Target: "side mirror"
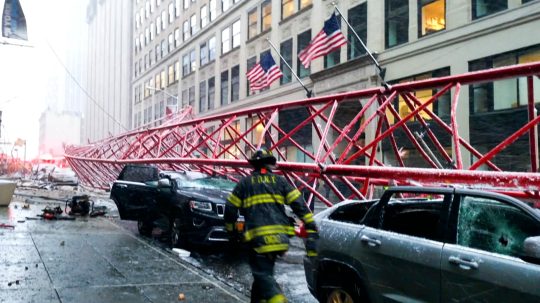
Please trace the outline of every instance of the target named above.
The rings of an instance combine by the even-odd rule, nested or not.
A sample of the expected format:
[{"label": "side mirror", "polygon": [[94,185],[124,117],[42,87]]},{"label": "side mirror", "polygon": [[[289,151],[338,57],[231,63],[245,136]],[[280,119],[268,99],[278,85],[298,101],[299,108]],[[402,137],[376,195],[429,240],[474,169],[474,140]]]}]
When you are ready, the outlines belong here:
[{"label": "side mirror", "polygon": [[167,178],[163,178],[165,179],[159,179],[158,182],[158,188],[170,188],[172,187],[171,184],[170,180]]},{"label": "side mirror", "polygon": [[533,237],[529,237],[524,240],[523,248],[525,257],[527,261],[532,262],[538,264],[540,264],[540,236],[537,236]]}]

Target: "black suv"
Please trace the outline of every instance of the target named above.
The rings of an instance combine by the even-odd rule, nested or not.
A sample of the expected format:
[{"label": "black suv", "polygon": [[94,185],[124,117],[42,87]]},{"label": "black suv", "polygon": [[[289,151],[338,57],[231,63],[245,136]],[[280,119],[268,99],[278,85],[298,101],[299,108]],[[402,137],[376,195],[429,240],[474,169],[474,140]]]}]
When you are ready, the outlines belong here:
[{"label": "black suv", "polygon": [[224,178],[208,176],[202,173],[187,171],[161,171],[157,167],[145,165],[126,165],[112,186],[110,196],[117,206],[122,220],[137,220],[139,233],[143,235],[150,235],[154,227],[158,226],[169,234],[172,247],[184,247],[190,244],[208,244],[228,241],[223,218],[226,199],[236,184]]}]

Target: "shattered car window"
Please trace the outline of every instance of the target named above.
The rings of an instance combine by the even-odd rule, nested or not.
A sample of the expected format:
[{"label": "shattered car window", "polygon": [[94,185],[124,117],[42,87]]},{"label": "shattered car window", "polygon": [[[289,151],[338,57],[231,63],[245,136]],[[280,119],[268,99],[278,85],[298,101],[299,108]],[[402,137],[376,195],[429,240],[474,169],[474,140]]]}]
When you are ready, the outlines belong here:
[{"label": "shattered car window", "polygon": [[202,178],[191,180],[179,179],[175,179],[175,180],[180,188],[196,188],[217,189],[231,191],[233,190],[236,184],[228,179],[211,177],[205,177],[207,178]]},{"label": "shattered car window", "polygon": [[462,198],[459,209],[457,233],[457,244],[468,247],[485,250],[485,251],[517,257],[523,257],[523,242],[528,237],[540,235],[540,230],[537,222],[524,212],[516,207],[493,199],[468,196]]}]

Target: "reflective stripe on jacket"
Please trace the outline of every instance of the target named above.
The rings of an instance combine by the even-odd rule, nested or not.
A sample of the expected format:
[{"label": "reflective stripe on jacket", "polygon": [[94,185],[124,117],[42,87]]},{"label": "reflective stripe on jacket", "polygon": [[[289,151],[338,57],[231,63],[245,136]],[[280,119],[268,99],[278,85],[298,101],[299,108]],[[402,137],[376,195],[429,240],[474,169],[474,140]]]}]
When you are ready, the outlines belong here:
[{"label": "reflective stripe on jacket", "polygon": [[288,250],[290,236],[294,236],[294,226],[285,211],[285,205],[290,206],[294,213],[306,223],[313,223],[313,215],[306,206],[300,192],[289,184],[284,178],[269,171],[262,172],[256,170],[251,175],[241,179],[227,199],[224,217],[228,231],[233,231],[234,223],[237,219],[240,212],[244,216],[245,224],[244,241],[250,242],[257,253]]}]

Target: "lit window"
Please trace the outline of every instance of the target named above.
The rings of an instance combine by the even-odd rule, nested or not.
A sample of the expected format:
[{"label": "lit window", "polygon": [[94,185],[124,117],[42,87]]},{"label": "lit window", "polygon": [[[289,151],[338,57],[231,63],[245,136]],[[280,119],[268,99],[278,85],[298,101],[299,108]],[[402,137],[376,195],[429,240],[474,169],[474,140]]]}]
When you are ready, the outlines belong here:
[{"label": "lit window", "polygon": [[292,0],[282,0],[282,19],[284,19],[290,16],[294,13],[294,1]]},{"label": "lit window", "polygon": [[207,7],[206,5],[202,5],[200,10],[201,28],[204,28],[208,23],[208,12]]},{"label": "lit window", "polygon": [[421,15],[419,19],[421,32],[420,33],[421,36],[435,32],[445,29],[445,0],[420,0],[420,8],[419,12]]},{"label": "lit window", "polygon": [[272,17],[270,16],[272,15],[271,2],[270,0],[265,0],[261,5],[261,25],[262,29],[261,29],[263,32],[271,28]]},{"label": "lit window", "polygon": [[299,9],[302,9],[312,4],[312,0],[299,0]]},{"label": "lit window", "polygon": [[224,29],[223,28],[221,35],[222,53],[223,54],[224,54],[230,51],[231,47],[230,46],[230,38],[231,40],[230,33],[230,28],[228,27]]},{"label": "lit window", "polygon": [[[155,87],[157,88],[161,88],[161,75],[158,73],[155,77]],[[153,80],[151,80],[150,85],[151,88],[154,88],[154,85]],[[154,91],[154,89],[150,89],[151,93],[155,92]]]},{"label": "lit window", "polygon": [[174,65],[169,65],[168,68],[168,83],[171,84],[175,82]]},{"label": "lit window", "polygon": [[175,81],[178,81],[179,79],[180,74],[179,69],[180,71],[180,61],[177,61],[174,66]]},{"label": "lit window", "polygon": [[248,39],[250,39],[257,35],[257,9],[254,9],[248,13]]}]

